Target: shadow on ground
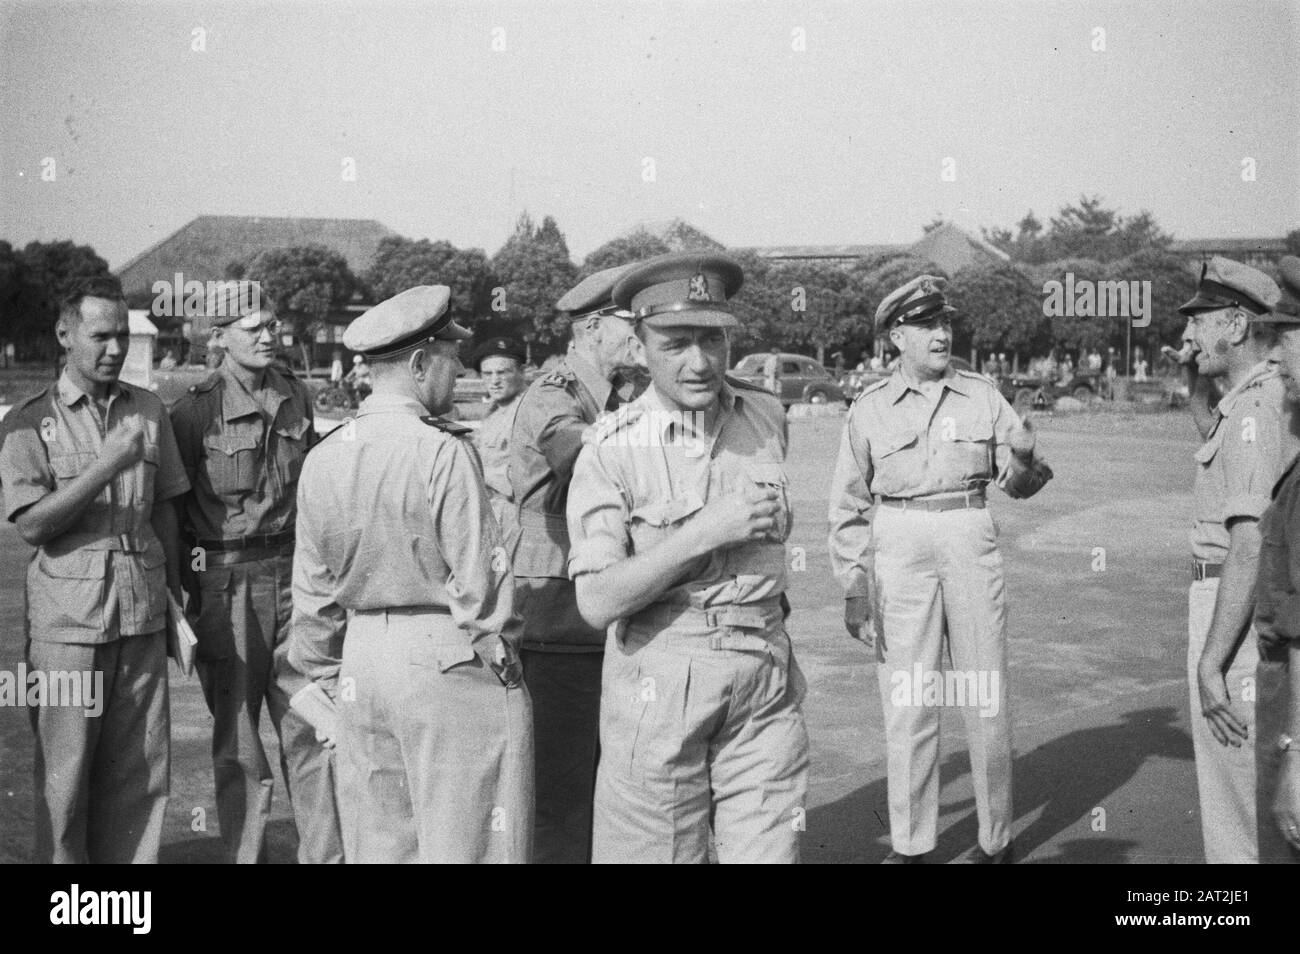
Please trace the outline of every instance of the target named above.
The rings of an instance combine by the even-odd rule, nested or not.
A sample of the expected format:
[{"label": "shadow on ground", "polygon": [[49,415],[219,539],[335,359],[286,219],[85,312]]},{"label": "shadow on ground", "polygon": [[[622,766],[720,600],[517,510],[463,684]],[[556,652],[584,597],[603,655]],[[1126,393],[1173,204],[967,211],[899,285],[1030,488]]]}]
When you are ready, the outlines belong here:
[{"label": "shadow on ground", "polygon": [[[1016,860],[1057,863],[1128,863],[1136,841],[1095,836],[1057,842],[1050,856],[1031,857],[1037,850],[1072,826],[1087,824],[1097,806],[1119,806],[1114,794],[1131,781],[1148,758],[1193,760],[1191,737],[1176,724],[1178,715],[1170,706],[1123,713],[1120,722],[1070,731],[1013,758]],[[881,762],[878,779],[840,799],[814,808],[808,814],[804,844],[809,860],[877,863],[888,851],[888,811],[886,782]],[[936,848],[928,860],[941,863],[965,858],[977,841],[977,821],[972,797],[940,801],[940,832]],[[962,789],[969,793],[969,757],[964,750],[948,754],[940,764],[940,782],[945,793],[966,776]],[[1022,829],[1020,820],[1036,815],[1035,820]]]}]

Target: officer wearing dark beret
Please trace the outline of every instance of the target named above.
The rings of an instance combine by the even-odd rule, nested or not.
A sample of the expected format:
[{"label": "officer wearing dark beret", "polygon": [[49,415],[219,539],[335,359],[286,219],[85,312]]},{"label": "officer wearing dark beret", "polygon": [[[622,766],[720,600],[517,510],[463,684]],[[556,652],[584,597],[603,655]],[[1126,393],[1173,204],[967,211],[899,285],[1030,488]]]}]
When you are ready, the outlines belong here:
[{"label": "officer wearing dark beret", "polygon": [[525,383],[524,370],[526,351],[522,341],[507,337],[496,337],[483,342],[474,352],[474,364],[486,387],[487,411],[475,432],[474,441],[483,463],[485,481],[492,499],[493,509],[506,534],[515,525],[512,490],[509,479],[509,446],[511,433]]},{"label": "officer wearing dark beret", "polygon": [[615,281],[631,267],[626,265],[593,273],[560,298],[556,307],[570,319],[571,338],[564,358],[530,386],[520,399],[510,442],[509,478],[517,511],[518,539],[513,561],[520,611],[525,621],[523,663],[534,705],[537,747],[535,860],[544,863],[586,863],[590,858],[591,806],[596,767],[601,674],[605,633],[582,620],[566,570],[570,546],[564,516],[573,466],[586,428],[622,403],[616,384],[643,363],[628,311],[616,307],[611,297]]},{"label": "officer wearing dark beret", "polygon": [[659,257],[627,271],[613,288],[614,305],[629,312],[644,346],[652,383],[641,396],[596,425],[578,459],[568,500],[569,564],[581,613],[594,630],[609,628],[600,719],[601,756],[595,795],[593,861],[705,863],[713,846],[721,862],[797,862],[808,766],[808,742],[801,706],[805,688],[784,622],[790,497],[783,465],[787,448],[786,419],[779,400],[764,390],[727,379],[728,330],[738,325],[728,300],[742,287],[740,265],[724,255],[685,253]]},{"label": "officer wearing dark beret", "polygon": [[216,285],[206,302],[205,317],[212,323],[212,341],[225,355],[217,371],[182,398],[171,412],[181,456],[192,485],[180,508],[182,536],[203,560],[182,567],[198,614],[196,666],[213,719],[212,755],[221,838],[229,859],[243,864],[263,861],[274,780],[272,764],[259,738],[258,727],[264,703],[280,741],[282,767],[295,814],[301,863],[336,863],[344,860],[335,796],[333,758],[304,719],[288,706],[295,676],[284,664],[289,634],[298,477],[308,453],[317,441],[311,396],[303,382],[275,361],[280,348],[280,322],[256,282],[233,281]]}]

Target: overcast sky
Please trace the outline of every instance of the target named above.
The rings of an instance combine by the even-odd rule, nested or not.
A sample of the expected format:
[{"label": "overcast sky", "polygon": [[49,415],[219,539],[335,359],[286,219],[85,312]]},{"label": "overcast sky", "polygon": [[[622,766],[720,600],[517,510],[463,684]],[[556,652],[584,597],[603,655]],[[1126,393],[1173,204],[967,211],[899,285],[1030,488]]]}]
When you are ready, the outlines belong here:
[{"label": "overcast sky", "polygon": [[[202,213],[374,218],[400,233],[496,251],[520,211],[554,215],[577,258],[636,224],[682,217],[730,246],[910,242],[937,213],[969,228],[1013,224],[1031,207],[1043,220],[1081,193],[1098,193],[1128,214],[1147,207],[1177,237],[1279,236],[1300,225],[1300,3],[1161,0],[1140,3],[946,2],[861,3],[293,2],[18,3],[0,0],[0,237],[15,243],[66,238],[91,244],[116,267]],[[41,179],[46,158],[54,158],[55,181]],[[1242,181],[1245,159],[1253,160],[1255,180]],[[355,162],[355,181],[343,180],[347,159]],[[950,157],[956,181],[941,178]]]}]

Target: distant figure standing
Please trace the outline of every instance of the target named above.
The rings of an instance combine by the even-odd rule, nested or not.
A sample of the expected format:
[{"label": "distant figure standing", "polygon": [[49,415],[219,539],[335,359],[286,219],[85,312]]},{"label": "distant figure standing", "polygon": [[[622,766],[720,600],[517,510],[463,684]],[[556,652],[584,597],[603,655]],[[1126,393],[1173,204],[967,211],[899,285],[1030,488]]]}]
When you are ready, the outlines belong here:
[{"label": "distant figure standing", "polygon": [[337,387],[341,385],[344,377],[344,368],[342,360],[342,352],[338,350],[334,350],[332,357],[329,380],[332,386]]},{"label": "distant figure standing", "polygon": [[159,364],[159,370],[174,370],[177,366],[177,361],[174,352],[169,348],[164,354]]},{"label": "distant figure standing", "polygon": [[1137,349],[1133,370],[1133,380],[1136,382],[1146,382],[1148,379],[1148,363],[1144,358],[1142,349]]}]

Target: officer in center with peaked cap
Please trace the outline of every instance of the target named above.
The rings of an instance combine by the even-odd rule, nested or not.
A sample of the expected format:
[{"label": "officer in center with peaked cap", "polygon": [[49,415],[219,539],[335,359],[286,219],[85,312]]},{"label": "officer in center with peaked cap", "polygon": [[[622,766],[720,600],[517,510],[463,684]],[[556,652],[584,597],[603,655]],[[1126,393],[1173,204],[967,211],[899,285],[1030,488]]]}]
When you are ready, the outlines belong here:
[{"label": "officer in center with peaked cap", "polygon": [[524,620],[523,664],[534,706],[536,738],[536,860],[540,863],[587,863],[590,859],[591,810],[598,749],[598,721],[604,632],[582,620],[566,570],[570,547],[564,515],[573,465],[581,446],[583,432],[601,416],[623,403],[614,383],[644,365],[628,312],[614,306],[611,295],[615,282],[630,266],[621,266],[593,273],[564,295],[555,307],[569,316],[571,337],[565,357],[548,373],[537,379],[520,399],[511,438],[509,475],[516,508],[518,539],[513,556],[519,611]]},{"label": "officer in center with peaked cap", "polygon": [[808,770],[808,743],[801,703],[806,689],[785,627],[787,555],[791,518],[784,462],[788,445],[785,414],[777,397],[726,376],[730,329],[738,325],[728,302],[744,280],[740,265],[722,254],[681,253],[654,258],[626,272],[613,289],[615,305],[632,313],[652,382],[642,395],[595,426],[578,458],[567,506],[572,549],[569,565],[581,614],[596,630],[608,627],[600,717],[601,756],[595,795],[593,861],[706,863],[712,838],[719,862],[797,862]]},{"label": "officer in center with peaked cap", "polygon": [[346,862],[527,862],[532,831],[532,716],[518,658],[519,619],[514,611],[514,584],[468,428],[437,416],[451,410],[459,341],[471,335],[447,315],[450,289],[440,286],[416,286],[375,306],[347,326],[343,344],[367,356],[374,387],[352,422],[329,434],[308,457],[300,480],[291,661],[336,700],[339,714],[338,771]]},{"label": "officer in center with peaked cap", "polygon": [[[940,785],[938,768],[940,704],[961,705],[967,732],[979,831],[971,861],[1002,864],[1011,860],[1011,747],[1006,668],[1004,579],[995,526],[984,499],[987,485],[993,482],[1013,498],[1031,497],[1049,481],[1053,473],[1035,453],[1035,438],[988,377],[951,367],[952,315],[943,279],[923,274],[887,295],[876,312],[876,334],[886,334],[900,353],[899,366],[890,377],[864,390],[848,412],[830,492],[829,508],[831,565],[846,592],[845,624],[849,634],[876,651],[887,748],[888,799],[892,847],[885,862],[916,863],[935,847]],[[932,700],[913,696],[914,672],[942,673],[945,641],[953,669],[969,675],[965,684],[985,687],[970,698]]]}]

